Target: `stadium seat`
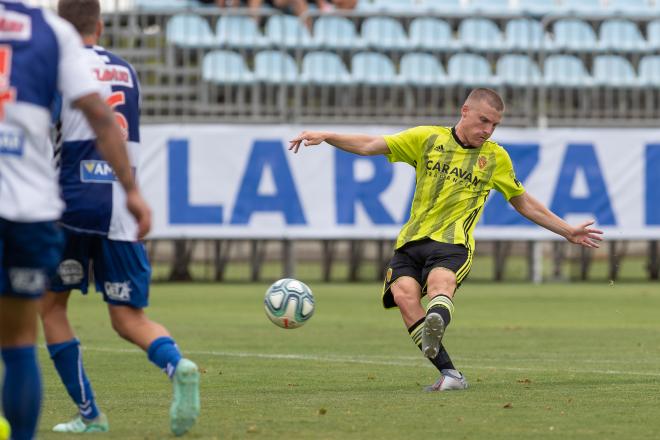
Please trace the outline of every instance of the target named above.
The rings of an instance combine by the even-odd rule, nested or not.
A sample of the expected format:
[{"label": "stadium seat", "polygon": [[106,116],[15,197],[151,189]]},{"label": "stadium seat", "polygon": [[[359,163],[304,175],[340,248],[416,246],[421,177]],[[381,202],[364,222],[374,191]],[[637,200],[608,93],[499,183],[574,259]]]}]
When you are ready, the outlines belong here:
[{"label": "stadium seat", "polygon": [[285,84],[291,84],[298,83],[299,74],[297,65],[294,59],[288,54],[284,52],[276,50],[266,50],[257,53],[255,57],[254,72],[256,80],[268,83]]},{"label": "stadium seat", "polygon": [[443,67],[435,56],[425,53],[407,53],[400,59],[400,78],[401,82],[414,86],[437,86],[446,85],[449,83],[447,75]]},{"label": "stadium seat", "polygon": [[567,13],[575,13],[589,15],[601,15],[607,11],[603,6],[603,2],[600,0],[562,0],[562,12]]},{"label": "stadium seat", "polygon": [[344,64],[339,56],[335,53],[320,51],[314,51],[306,54],[303,59],[301,80],[306,83],[321,85],[344,85],[351,83],[351,78]]},{"label": "stadium seat", "polygon": [[351,62],[351,76],[353,81],[357,83],[375,86],[378,85],[389,85],[398,84],[400,81],[396,74],[394,66],[391,60],[386,56],[380,53],[370,52],[363,52],[353,55]]},{"label": "stadium seat", "polygon": [[302,21],[297,17],[289,15],[275,15],[268,19],[265,28],[265,34],[270,43],[276,46],[291,48],[308,48],[314,45],[309,31]]},{"label": "stadium seat", "polygon": [[561,19],[555,22],[553,27],[554,35],[554,46],[558,49],[577,51],[596,51],[598,47],[596,35],[593,29],[589,24],[582,20],[569,18],[570,19]]},{"label": "stadium seat", "polygon": [[257,23],[252,17],[245,16],[223,15],[218,20],[216,24],[216,38],[219,45],[223,47],[240,48],[261,48],[268,46],[268,41],[261,33],[258,28]]},{"label": "stadium seat", "polygon": [[390,17],[369,17],[362,23],[362,40],[367,46],[380,49],[390,49],[401,50],[409,48],[408,38],[400,21]]},{"label": "stadium seat", "polygon": [[452,37],[452,31],[450,25],[444,20],[428,17],[420,17],[413,20],[410,25],[409,38],[409,48],[418,49],[444,51],[451,51],[456,47],[456,43]]},{"label": "stadium seat", "polygon": [[615,87],[632,87],[637,85],[637,78],[634,69],[628,60],[621,56],[615,55],[600,55],[595,57],[594,62],[594,73],[593,75],[594,81],[597,85]]},{"label": "stadium seat", "polygon": [[641,86],[649,86],[660,87],[660,55],[650,55],[642,58],[639,64],[639,68],[638,81]]},{"label": "stadium seat", "polygon": [[496,64],[496,74],[500,81],[505,85],[522,87],[530,85],[535,86],[542,84],[542,76],[538,66],[528,55],[509,54],[499,58]]},{"label": "stadium seat", "polygon": [[550,55],[545,61],[543,68],[543,74],[544,82],[547,86],[562,87],[587,87],[591,86],[593,82],[582,61],[574,55]]},{"label": "stadium seat", "polygon": [[647,27],[647,43],[650,50],[656,50],[660,49],[660,20],[654,20],[649,23]]},{"label": "stadium seat", "polygon": [[486,50],[503,50],[504,45],[502,34],[496,24],[492,20],[481,18],[467,18],[460,22],[458,31],[460,43],[467,49]]},{"label": "stadium seat", "polygon": [[601,49],[606,50],[619,51],[638,52],[645,51],[648,47],[637,25],[633,21],[618,19],[604,21],[601,25],[599,42]]},{"label": "stadium seat", "polygon": [[474,54],[460,53],[450,57],[448,64],[448,73],[450,80],[454,83],[466,86],[495,86],[499,83],[494,76],[489,62],[482,56]]},{"label": "stadium seat", "polygon": [[420,2],[416,0],[374,0],[371,2],[370,9],[372,11],[402,12],[408,12],[415,9],[420,6]]},{"label": "stadium seat", "polygon": [[134,0],[134,6],[137,10],[141,10],[143,11],[148,10],[152,11],[161,10],[170,12],[175,11],[182,11],[192,6],[198,5],[200,4],[191,0]]},{"label": "stadium seat", "polygon": [[321,47],[331,49],[354,49],[364,47],[362,40],[358,37],[355,25],[352,21],[344,17],[336,16],[321,16],[314,22],[313,29],[313,40],[315,45]]},{"label": "stadium seat", "polygon": [[469,4],[469,10],[474,12],[487,14],[492,13],[501,14],[511,12],[511,4],[510,0],[471,0]]},{"label": "stadium seat", "polygon": [[243,57],[239,54],[235,52],[222,50],[216,50],[208,53],[204,56],[202,66],[202,76],[204,80],[215,83],[219,85],[232,84],[248,84],[253,82],[254,78],[253,74],[248,68]]},{"label": "stadium seat", "polygon": [[558,4],[556,0],[518,0],[520,11],[523,13],[532,15],[537,16],[545,15],[553,12],[557,12]]},{"label": "stadium seat", "polygon": [[508,49],[513,50],[538,50],[542,49],[549,50],[552,48],[552,42],[544,31],[543,27],[540,21],[532,19],[520,18],[508,21],[506,25],[505,36],[505,44]]},{"label": "stadium seat", "polygon": [[427,9],[431,12],[445,16],[458,15],[464,14],[466,11],[462,4],[461,0],[421,0],[420,8]]},{"label": "stadium seat", "polygon": [[[649,0],[609,0],[608,4],[608,8],[611,13],[615,15],[628,15],[635,16],[644,15],[652,12],[652,9]],[[658,3],[656,0],[656,6]]]},{"label": "stadium seat", "polygon": [[188,14],[175,15],[167,22],[166,37],[168,43],[187,48],[206,48],[214,46],[216,43],[209,23],[202,17],[198,15]]}]

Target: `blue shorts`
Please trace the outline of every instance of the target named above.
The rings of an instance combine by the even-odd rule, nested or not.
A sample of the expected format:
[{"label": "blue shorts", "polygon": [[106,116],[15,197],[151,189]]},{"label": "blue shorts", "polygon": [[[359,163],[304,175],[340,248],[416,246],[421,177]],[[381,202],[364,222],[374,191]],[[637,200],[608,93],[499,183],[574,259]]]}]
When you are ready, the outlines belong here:
[{"label": "blue shorts", "polygon": [[65,241],[65,248],[56,274],[51,281],[51,290],[55,292],[67,291],[77,289],[86,294],[88,290],[90,261],[92,265],[96,291],[102,293],[105,302],[114,305],[125,305],[137,308],[143,308],[148,305],[149,287],[151,275],[151,268],[144,245],[139,242],[117,241],[111,240],[106,237],[92,234],[80,233],[64,229]]},{"label": "blue shorts", "polygon": [[11,221],[0,218],[0,295],[14,296],[32,299],[39,299],[47,287],[49,279],[54,273],[61,256],[63,243],[62,232],[55,222],[38,222],[24,223]]}]

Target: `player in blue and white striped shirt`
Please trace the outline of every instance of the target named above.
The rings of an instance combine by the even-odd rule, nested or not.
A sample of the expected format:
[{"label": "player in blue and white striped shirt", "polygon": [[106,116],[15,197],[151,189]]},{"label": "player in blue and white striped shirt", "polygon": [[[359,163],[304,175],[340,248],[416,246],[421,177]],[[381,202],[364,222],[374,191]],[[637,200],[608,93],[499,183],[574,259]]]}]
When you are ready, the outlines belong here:
[{"label": "player in blue and white striped shirt", "polygon": [[52,165],[52,150],[48,141],[50,129],[50,109],[57,93],[70,97],[70,103],[82,112],[99,139],[99,148],[107,161],[111,163],[127,195],[126,201],[129,211],[137,218],[139,234],[144,235],[150,228],[150,211],[136,187],[121,133],[112,113],[99,94],[99,88],[85,73],[88,67],[82,56],[83,50],[79,37],[70,25],[51,13],[26,6],[20,1],[0,0],[0,349],[5,369],[2,391],[2,405],[15,440],[32,439],[36,430],[41,403],[41,380],[36,357],[36,345],[38,303],[59,260],[62,238],[55,222],[60,216],[63,206],[59,193],[56,171]]}]

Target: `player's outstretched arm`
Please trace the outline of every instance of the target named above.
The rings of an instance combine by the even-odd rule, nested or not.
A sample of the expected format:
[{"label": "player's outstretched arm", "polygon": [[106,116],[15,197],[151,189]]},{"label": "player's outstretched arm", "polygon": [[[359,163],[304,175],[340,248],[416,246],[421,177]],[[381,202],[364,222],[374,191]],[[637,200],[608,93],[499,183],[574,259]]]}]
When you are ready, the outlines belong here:
[{"label": "player's outstretched arm", "polygon": [[591,248],[598,248],[600,240],[601,242],[603,231],[590,227],[595,221],[587,221],[579,225],[575,226],[570,225],[551,211],[536,199],[527,193],[523,193],[522,195],[510,198],[510,203],[520,214],[537,224],[565,238],[572,243]]},{"label": "player's outstretched arm", "polygon": [[297,153],[301,145],[306,146],[312,146],[325,142],[335,147],[348,152],[364,156],[368,156],[382,154],[389,154],[390,150],[382,136],[377,136],[361,134],[343,134],[328,132],[304,131],[290,141],[289,150]]},{"label": "player's outstretched arm", "polygon": [[126,191],[127,201],[127,207],[138,223],[138,239],[143,238],[149,231],[151,227],[151,211],[138,190],[130,164],[125,144],[119,127],[111,110],[97,93],[93,93],[78,99],[72,104],[83,112],[97,138],[97,147],[100,153],[112,167],[118,180]]}]

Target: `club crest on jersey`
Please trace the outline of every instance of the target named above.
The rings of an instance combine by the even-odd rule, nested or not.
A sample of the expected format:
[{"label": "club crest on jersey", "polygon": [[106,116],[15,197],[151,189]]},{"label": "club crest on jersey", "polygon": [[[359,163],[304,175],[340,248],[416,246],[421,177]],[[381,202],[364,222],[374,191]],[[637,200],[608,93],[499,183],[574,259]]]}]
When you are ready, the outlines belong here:
[{"label": "club crest on jersey", "polygon": [[80,177],[82,182],[93,183],[111,183],[117,180],[112,167],[107,162],[100,160],[83,160],[80,164]]},{"label": "club crest on jersey", "polygon": [[99,82],[108,83],[115,86],[122,86],[132,88],[133,86],[133,80],[130,71],[127,67],[119,65],[109,65],[107,66],[93,69],[96,78]]},{"label": "club crest on jersey", "polygon": [[486,167],[487,163],[488,162],[486,157],[484,156],[480,156],[477,162],[480,169],[481,170],[482,170]]}]

